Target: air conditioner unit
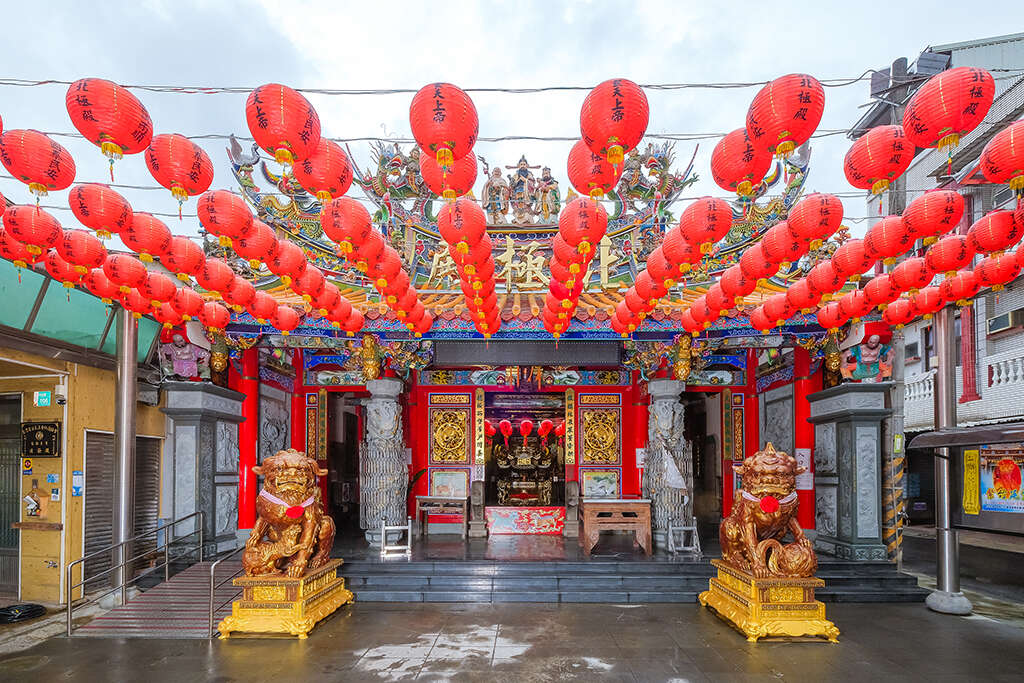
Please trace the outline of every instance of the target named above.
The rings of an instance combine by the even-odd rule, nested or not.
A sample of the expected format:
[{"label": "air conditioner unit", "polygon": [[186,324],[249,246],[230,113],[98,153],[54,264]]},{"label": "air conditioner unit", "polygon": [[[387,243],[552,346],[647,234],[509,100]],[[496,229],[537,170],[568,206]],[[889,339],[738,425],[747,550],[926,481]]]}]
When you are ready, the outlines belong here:
[{"label": "air conditioner unit", "polygon": [[1016,327],[1024,326],[1024,309],[1017,309],[989,319],[987,320],[987,334],[993,334]]}]

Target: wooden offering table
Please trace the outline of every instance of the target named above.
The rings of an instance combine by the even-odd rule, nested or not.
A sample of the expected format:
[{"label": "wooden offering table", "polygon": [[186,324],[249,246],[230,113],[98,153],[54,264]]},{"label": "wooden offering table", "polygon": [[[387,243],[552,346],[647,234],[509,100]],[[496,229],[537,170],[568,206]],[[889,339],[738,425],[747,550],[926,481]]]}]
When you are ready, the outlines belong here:
[{"label": "wooden offering table", "polygon": [[588,555],[597,543],[602,530],[614,530],[633,531],[636,542],[648,556],[652,554],[650,499],[612,499],[584,498],[582,502],[583,520],[583,531],[582,540],[584,551]]},{"label": "wooden offering table", "polygon": [[[418,496],[416,498],[416,506],[414,520],[420,528],[420,535],[424,537],[427,533],[427,516],[431,514],[462,514],[462,538],[467,538],[469,509],[468,505],[469,497],[431,496]],[[421,523],[421,512],[424,516]]]}]

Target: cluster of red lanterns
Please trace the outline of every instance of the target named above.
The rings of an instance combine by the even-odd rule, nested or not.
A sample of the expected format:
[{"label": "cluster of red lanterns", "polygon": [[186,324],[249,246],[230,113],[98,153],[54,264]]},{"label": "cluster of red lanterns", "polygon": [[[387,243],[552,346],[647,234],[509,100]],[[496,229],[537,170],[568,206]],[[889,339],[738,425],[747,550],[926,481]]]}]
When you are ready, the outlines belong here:
[{"label": "cluster of red lanterns", "polygon": [[492,243],[486,232],[486,217],[482,208],[474,201],[468,198],[460,198],[445,204],[438,215],[438,230],[448,246],[449,252],[456,265],[467,307],[475,328],[487,340],[502,326],[495,285],[495,264],[492,254]]},{"label": "cluster of red lanterns", "polygon": [[[534,431],[535,424],[533,420],[527,418],[522,420],[515,427],[509,419],[500,420],[497,426],[489,419],[484,421],[484,427],[485,435],[488,439],[492,439],[500,432],[504,439],[505,445],[508,446],[508,439],[517,429],[524,440]],[[537,425],[537,434],[542,439],[547,439],[551,433],[561,441],[565,435],[565,420],[553,421],[549,419],[544,419]]]},{"label": "cluster of red lanterns", "polygon": [[560,216],[558,233],[552,240],[553,255],[549,264],[551,275],[542,318],[545,329],[557,339],[568,329],[586,283],[588,268],[596,252],[597,245],[604,236],[607,229],[608,217],[606,211],[596,199],[588,197],[579,197],[567,203]]},{"label": "cluster of red lanterns", "polygon": [[479,122],[476,108],[468,94],[458,87],[449,83],[437,82],[422,87],[414,96],[410,105],[409,118],[411,130],[419,148],[419,157],[421,173],[429,188],[436,194],[450,200],[470,192],[475,181],[477,170],[473,148],[479,132]]}]

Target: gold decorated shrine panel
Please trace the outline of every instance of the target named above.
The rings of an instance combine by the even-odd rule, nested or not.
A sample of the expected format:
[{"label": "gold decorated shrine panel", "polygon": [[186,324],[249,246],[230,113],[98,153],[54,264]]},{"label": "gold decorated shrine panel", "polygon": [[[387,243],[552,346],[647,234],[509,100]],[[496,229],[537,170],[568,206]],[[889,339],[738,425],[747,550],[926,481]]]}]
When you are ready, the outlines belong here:
[{"label": "gold decorated shrine panel", "polygon": [[430,462],[440,464],[470,464],[471,447],[473,443],[471,425],[471,408],[450,408],[430,407],[429,412],[429,427],[430,431],[429,452]]},{"label": "gold decorated shrine panel", "polygon": [[621,407],[599,408],[582,406],[584,396],[580,396],[581,406],[578,410],[579,451],[581,464],[619,464],[621,460]]}]

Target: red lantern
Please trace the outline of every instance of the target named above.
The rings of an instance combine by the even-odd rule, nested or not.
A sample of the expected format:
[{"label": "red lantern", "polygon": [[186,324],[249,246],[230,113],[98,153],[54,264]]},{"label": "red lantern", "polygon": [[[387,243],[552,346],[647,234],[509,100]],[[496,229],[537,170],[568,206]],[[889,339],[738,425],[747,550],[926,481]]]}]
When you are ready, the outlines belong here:
[{"label": "red lantern", "polygon": [[[17,268],[24,268],[36,263],[41,259],[41,254],[34,254],[28,251],[27,247],[19,241],[13,238],[6,229],[0,226],[0,256],[8,260],[12,261]],[[20,270],[19,272],[19,283],[20,281]]]},{"label": "red lantern", "polygon": [[35,255],[40,255],[50,248],[56,245],[63,235],[63,231],[58,221],[51,215],[45,211],[36,207],[14,205],[7,208],[3,215],[3,225],[12,238],[22,243],[29,252]]},{"label": "red lantern", "polygon": [[977,293],[980,287],[974,272],[967,270],[960,270],[952,277],[943,282],[939,288],[941,295],[946,301],[953,302],[961,308],[970,305],[970,301]]},{"label": "red lantern", "polygon": [[218,237],[221,246],[231,246],[233,240],[243,238],[252,230],[253,216],[242,197],[226,190],[206,191],[197,202],[197,214],[200,222],[208,233]]},{"label": "red lantern", "polygon": [[833,267],[838,277],[845,281],[857,278],[873,265],[874,261],[866,252],[866,248],[863,240],[855,239],[850,239],[838,247],[831,259]]},{"label": "red lantern", "polygon": [[135,289],[131,289],[123,293],[120,298],[120,303],[126,310],[130,312],[135,319],[138,319],[145,315],[152,313],[153,309],[152,305],[147,297]]},{"label": "red lantern", "polygon": [[117,298],[120,292],[119,288],[107,278],[102,268],[94,268],[87,273],[83,279],[83,283],[88,290],[95,296],[99,297],[105,304],[111,304],[113,299]]},{"label": "red lantern", "polygon": [[205,327],[223,331],[230,322],[231,316],[227,308],[216,302],[206,302],[199,315],[199,320]]},{"label": "red lantern", "polygon": [[789,264],[799,259],[806,251],[808,243],[793,233],[787,222],[783,221],[769,229],[765,234],[760,243],[762,252],[767,260],[776,265],[776,272],[779,266],[787,269]]},{"label": "red lantern", "polygon": [[182,317],[186,321],[199,316],[202,311],[205,302],[199,294],[189,287],[181,287],[176,290],[172,296],[170,302],[173,307]]},{"label": "red lantern", "polygon": [[934,313],[941,309],[946,304],[946,300],[940,291],[940,287],[927,287],[922,289],[911,299],[915,314],[923,316],[926,320],[930,319]]},{"label": "red lantern", "polygon": [[664,256],[677,271],[672,275],[684,275],[692,270],[693,265],[700,263],[703,257],[699,242],[692,242],[683,236],[682,230],[677,227],[667,231],[661,246]]},{"label": "red lantern", "polygon": [[902,217],[910,239],[924,238],[925,245],[933,244],[936,238],[954,229],[960,222],[964,209],[964,200],[957,192],[949,190],[932,190],[911,201],[903,212]]},{"label": "red lantern", "polygon": [[580,140],[576,142],[570,151],[567,162],[567,169],[570,182],[580,194],[599,199],[613,190],[621,176],[621,167],[612,164],[605,160],[604,156],[593,153],[584,141]]},{"label": "red lantern", "polygon": [[767,334],[770,330],[776,326],[776,320],[766,313],[762,304],[754,309],[749,316],[749,321],[750,325],[764,334]]},{"label": "red lantern", "polygon": [[109,256],[103,267],[104,272],[110,281],[119,286],[121,292],[126,294],[129,290],[139,288],[144,284],[148,276],[148,272],[144,264],[135,257],[124,254],[115,254]]},{"label": "red lantern", "polygon": [[170,303],[163,303],[154,307],[153,316],[157,322],[162,323],[163,329],[168,330],[181,324],[185,320],[174,308]]},{"label": "red lantern", "polygon": [[133,219],[132,206],[119,194],[106,186],[95,184],[81,184],[72,188],[69,193],[69,205],[76,218],[85,226],[95,231],[101,239],[108,239],[114,234],[129,228]]},{"label": "red lantern", "polygon": [[685,309],[680,316],[680,322],[683,328],[693,336],[698,337],[703,327],[703,325],[695,320],[690,309]]},{"label": "red lantern", "polygon": [[[652,311],[654,306],[636,293],[635,288],[626,289],[623,299],[629,309],[640,318],[643,319],[648,313]],[[564,308],[569,308],[576,303],[574,299],[570,304],[570,300],[566,297],[562,304]]]},{"label": "red lantern", "polygon": [[844,159],[844,172],[849,183],[855,188],[867,190],[876,195],[880,194],[889,188],[890,183],[905,172],[913,159],[916,149],[906,138],[901,125],[884,125],[872,128],[854,142]]},{"label": "red lantern", "polygon": [[821,295],[822,300],[828,300],[832,294],[840,290],[845,282],[845,278],[841,278],[830,261],[823,261],[812,268],[807,276],[807,280],[811,289]]},{"label": "red lantern", "polygon": [[747,277],[738,263],[725,270],[719,280],[723,294],[728,298],[733,300],[747,296],[755,290],[757,285],[756,280]]},{"label": "red lantern", "polygon": [[432,83],[421,88],[414,96],[410,106],[409,119],[413,135],[422,150],[434,155],[437,164],[446,169],[452,169],[455,161],[470,154],[478,133],[478,115],[472,100],[463,90],[449,83]]},{"label": "red lantern", "polygon": [[885,310],[889,303],[898,298],[900,294],[900,289],[896,287],[893,283],[890,275],[883,273],[872,278],[863,289],[864,293],[872,307],[876,307],[880,310]]},{"label": "red lantern", "polygon": [[764,254],[762,241],[747,249],[740,258],[740,266],[742,273],[746,278],[759,282],[775,274],[778,270],[778,263],[774,263],[768,260]]},{"label": "red lantern", "polygon": [[207,259],[199,273],[195,276],[199,285],[216,297],[220,297],[222,292],[227,291],[233,283],[235,275],[229,264],[222,259]]},{"label": "red lantern", "polygon": [[915,257],[904,260],[893,268],[891,275],[892,283],[899,289],[914,294],[921,288],[927,286],[934,277],[934,272],[927,264],[926,259],[919,257]]},{"label": "red lantern", "polygon": [[694,321],[703,329],[710,327],[712,321],[717,318],[717,311],[712,311],[707,304],[706,295],[702,295],[694,300],[688,309]]},{"label": "red lantern", "polygon": [[732,225],[732,210],[728,203],[721,199],[710,197],[705,197],[696,200],[684,209],[679,222],[679,228],[683,236],[687,241],[700,246],[701,253],[705,254],[710,253],[715,243],[727,235]]},{"label": "red lantern", "polygon": [[762,306],[766,315],[769,320],[774,321],[775,325],[781,326],[792,315],[793,311],[785,293],[779,293],[768,297],[763,303]]},{"label": "red lantern", "polygon": [[991,183],[1008,184],[1011,190],[1019,194],[1024,188],[1024,119],[1011,124],[996,134],[985,147],[980,158],[980,167],[986,179]]},{"label": "red lantern", "polygon": [[809,313],[813,307],[817,304],[820,299],[820,294],[812,289],[807,278],[803,278],[792,284],[787,291],[786,296],[788,304],[794,311],[799,310],[805,313]]},{"label": "red lantern", "polygon": [[353,249],[372,237],[374,232],[371,218],[365,207],[357,200],[347,197],[338,197],[327,204],[321,214],[321,226],[326,236],[338,245],[338,255],[347,256],[352,253]]},{"label": "red lantern", "polygon": [[726,296],[720,283],[716,283],[709,287],[705,295],[708,308],[715,313],[716,317],[725,317],[728,313],[735,303],[732,297]]},{"label": "red lantern", "polygon": [[343,296],[339,294],[336,302],[331,309],[330,307],[326,314],[327,319],[331,322],[333,327],[340,329],[343,323],[347,321],[352,314],[353,310],[351,302]]},{"label": "red lantern", "polygon": [[778,157],[787,157],[799,146],[811,138],[819,123],[824,110],[824,91],[819,81],[810,75],[802,74],[789,74],[769,82],[755,96],[748,110],[746,120],[746,132],[756,148],[765,149]]},{"label": "red lantern", "polygon": [[928,266],[937,273],[945,273],[947,278],[955,275],[957,270],[966,266],[972,261],[975,251],[971,242],[965,235],[948,235],[931,246],[927,251],[925,257]]},{"label": "red lantern", "polygon": [[258,145],[274,157],[277,162],[289,166],[312,155],[316,150],[321,138],[321,127],[318,115],[307,99],[293,89],[280,84],[270,83],[256,88],[248,96],[245,109],[248,127]]},{"label": "red lantern", "polygon": [[910,300],[901,298],[890,303],[883,313],[882,318],[884,323],[899,330],[916,317],[914,306]]},{"label": "red lantern", "polygon": [[272,325],[285,336],[289,336],[291,331],[297,328],[300,322],[300,317],[299,313],[289,306],[279,306],[271,322]]},{"label": "red lantern", "polygon": [[592,255],[596,245],[606,233],[608,219],[607,212],[598,202],[590,198],[580,197],[569,202],[559,216],[559,234],[568,245],[576,248],[577,252],[589,260]]},{"label": "red lantern", "polygon": [[53,278],[62,283],[63,287],[70,289],[74,287],[81,282],[83,275],[75,269],[73,265],[64,260],[55,249],[50,249],[44,256],[44,266],[48,274]]},{"label": "red lantern", "polygon": [[664,287],[670,287],[674,285],[677,272],[677,267],[668,260],[664,253],[663,248],[659,246],[649,254],[647,261],[647,269],[651,276],[656,281],[661,282]]},{"label": "red lantern", "polygon": [[390,283],[398,279],[400,273],[402,273],[402,261],[396,250],[389,245],[385,245],[380,257],[376,262],[368,275],[372,275],[373,281],[378,290],[382,290],[388,287]]},{"label": "red lantern", "polygon": [[896,261],[896,257],[904,253],[913,245],[913,241],[908,235],[901,216],[895,215],[883,218],[870,228],[864,238],[864,244],[866,253],[873,261],[882,260],[886,265],[890,265]]},{"label": "red lantern", "polygon": [[643,90],[635,83],[626,79],[610,79],[596,86],[586,97],[581,108],[580,127],[583,140],[591,151],[616,166],[623,164],[625,153],[635,148],[642,138],[647,128],[649,116],[649,105]]},{"label": "red lantern", "polygon": [[821,246],[822,242],[833,234],[839,229],[843,218],[843,206],[840,199],[831,194],[815,193],[804,198],[791,209],[787,220],[790,231],[798,238],[810,243],[810,249],[816,249]]},{"label": "red lantern", "polygon": [[545,438],[552,430],[555,427],[552,421],[548,419],[545,419],[540,422],[538,429],[538,434],[541,438]]},{"label": "red lantern", "polygon": [[84,275],[94,268],[101,268],[107,257],[107,251],[102,242],[93,234],[83,230],[65,230],[56,245],[56,249],[62,258],[69,263],[80,273]]},{"label": "red lantern", "polygon": [[655,281],[645,268],[637,277],[634,283],[634,287],[638,295],[653,306],[659,300],[667,294],[667,289],[662,285],[661,281]]},{"label": "red lantern", "polygon": [[731,132],[719,141],[713,151],[711,159],[711,173],[716,184],[723,189],[734,192],[742,198],[752,196],[755,192],[755,187],[759,185],[772,165],[772,156],[766,149],[754,147],[744,127]]},{"label": "red lantern", "polygon": [[260,220],[252,218],[252,226],[246,236],[241,238],[232,240],[232,246],[236,254],[240,257],[248,260],[251,269],[258,269],[263,263],[271,260],[276,253],[278,245],[277,237],[273,229]]},{"label": "red lantern", "polygon": [[181,204],[191,196],[199,195],[207,190],[212,182],[214,171],[212,163],[204,150],[185,137],[178,134],[163,134],[155,136],[146,152],[146,164],[153,178],[162,186],[170,190],[175,199],[179,201],[179,215]]},{"label": "red lantern", "polygon": [[456,263],[465,263],[466,256],[472,247],[478,244],[486,232],[486,216],[483,210],[474,200],[467,198],[460,198],[444,205],[439,212],[437,223],[439,232],[450,248],[455,250]]},{"label": "red lantern", "polygon": [[528,419],[522,419],[519,424],[519,431],[521,435],[524,439],[533,431],[534,424],[532,420]]},{"label": "red lantern", "polygon": [[339,305],[342,298],[339,290],[337,286],[329,282],[325,282],[323,289],[311,301],[313,308],[318,310],[321,315],[325,317]]},{"label": "red lantern", "polygon": [[951,149],[957,146],[960,138],[973,130],[981,123],[991,107],[995,92],[995,85],[991,74],[984,69],[975,67],[957,67],[936,74],[917,90],[905,108],[902,122],[906,137],[918,147],[925,148]]},{"label": "red lantern", "polygon": [[280,277],[283,284],[289,286],[293,278],[300,276],[307,266],[307,261],[304,253],[300,247],[287,240],[279,240],[275,256],[266,263],[269,270]]},{"label": "red lantern", "polygon": [[157,308],[161,304],[172,300],[177,290],[175,283],[169,278],[157,272],[149,272],[145,281],[139,289],[140,293],[149,298],[153,306]]},{"label": "red lantern", "polygon": [[179,280],[188,283],[190,276],[197,276],[201,272],[206,260],[202,249],[189,238],[182,236],[176,236],[171,239],[170,245],[166,251],[161,257],[161,263],[167,268],[176,274]]},{"label": "red lantern", "polygon": [[455,161],[450,169],[446,170],[439,166],[433,155],[420,150],[419,157],[419,168],[424,181],[433,193],[447,200],[453,200],[470,192],[475,184],[477,173],[477,161],[475,155],[468,154]]},{"label": "red lantern", "polygon": [[863,290],[854,290],[842,296],[838,301],[842,314],[856,322],[870,311],[873,305]]},{"label": "red lantern", "polygon": [[42,133],[34,130],[9,130],[0,134],[0,161],[14,177],[28,185],[30,192],[38,198],[47,195],[49,190],[62,190],[70,186],[74,179],[76,172],[74,160],[65,148]]},{"label": "red lantern", "polygon": [[254,301],[256,293],[254,285],[246,279],[236,276],[233,281],[232,285],[223,293],[223,297],[226,302],[233,307],[236,312],[240,313],[244,310]]},{"label": "red lantern", "polygon": [[163,257],[171,246],[172,235],[167,226],[152,214],[138,212],[133,215],[132,224],[118,235],[126,246],[139,254],[139,258],[145,262],[152,262],[155,256]]},{"label": "red lantern", "polygon": [[321,294],[325,288],[326,282],[325,278],[322,272],[319,268],[312,266],[307,266],[302,273],[293,279],[291,287],[294,292],[300,295],[303,300],[308,303]]},{"label": "red lantern", "polygon": [[134,154],[144,151],[150,144],[153,133],[151,117],[140,101],[128,90],[110,81],[96,78],[85,78],[72,83],[66,92],[66,108],[74,126],[86,139],[98,146],[110,163],[111,180],[113,180],[113,162],[126,154]]},{"label": "red lantern", "polygon": [[636,330],[642,323],[642,320],[634,313],[628,309],[625,301],[620,301],[616,307],[615,317],[617,317],[624,328],[630,333]]},{"label": "red lantern", "polygon": [[968,238],[976,252],[986,254],[998,254],[1020,241],[1024,227],[1016,222],[1013,211],[1006,210],[996,210],[987,214],[974,223],[968,231]]},{"label": "red lantern", "polygon": [[269,294],[263,291],[256,291],[252,302],[248,305],[247,310],[252,317],[256,318],[259,324],[265,324],[276,315],[278,305],[275,299]]},{"label": "red lantern", "polygon": [[333,198],[342,197],[349,189],[353,179],[352,165],[343,149],[337,143],[321,137],[316,147],[311,155],[295,164],[292,169],[293,176],[307,191],[313,194],[321,203],[322,207]]},{"label": "red lantern", "polygon": [[845,324],[850,319],[842,310],[839,302],[834,301],[819,310],[816,315],[819,324],[824,328],[828,330],[837,329]]},{"label": "red lantern", "polygon": [[434,320],[430,314],[426,313],[414,325],[412,329],[415,337],[420,338],[431,330]]},{"label": "red lantern", "polygon": [[1018,260],[1018,254],[1003,253],[985,258],[975,266],[974,271],[980,287],[988,287],[997,292],[1003,289],[1004,285],[1015,279],[1021,270]]},{"label": "red lantern", "polygon": [[506,447],[508,443],[508,437],[513,433],[513,427],[510,421],[506,419],[504,419],[499,422],[499,429],[505,439]]},{"label": "red lantern", "polygon": [[353,310],[351,314],[343,324],[343,327],[346,333],[346,336],[351,337],[362,329],[365,321],[362,313],[357,310]]}]

